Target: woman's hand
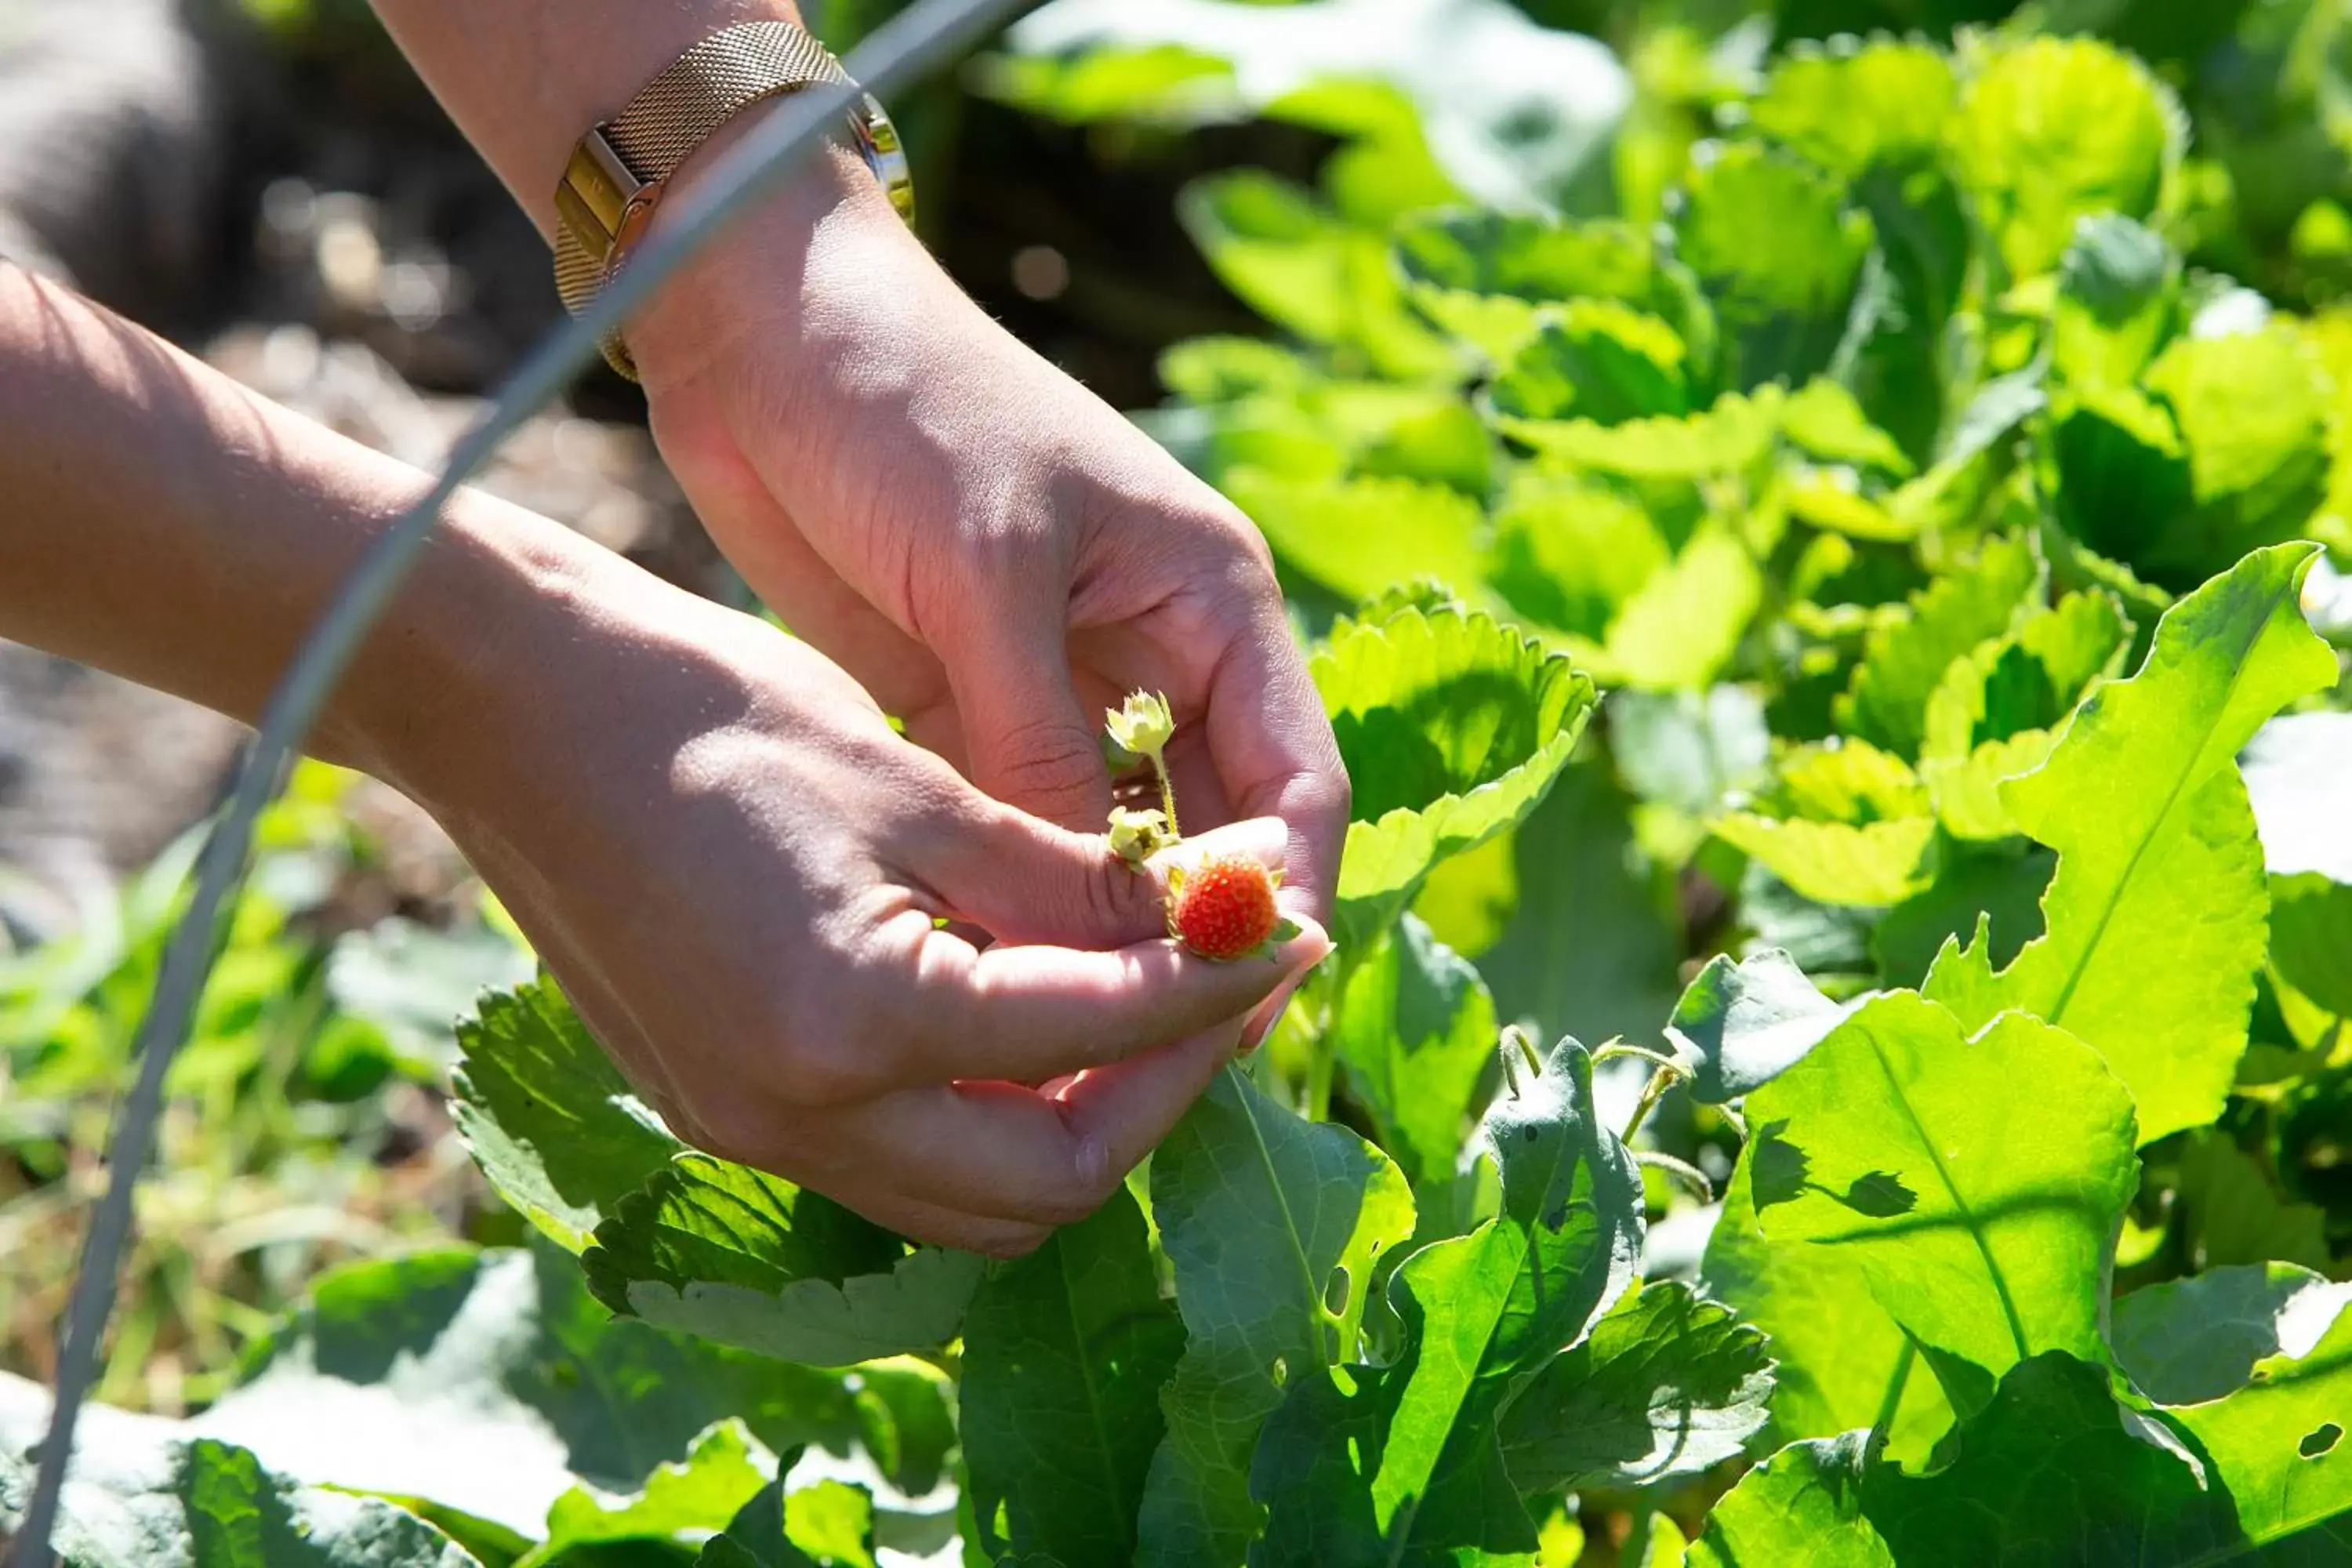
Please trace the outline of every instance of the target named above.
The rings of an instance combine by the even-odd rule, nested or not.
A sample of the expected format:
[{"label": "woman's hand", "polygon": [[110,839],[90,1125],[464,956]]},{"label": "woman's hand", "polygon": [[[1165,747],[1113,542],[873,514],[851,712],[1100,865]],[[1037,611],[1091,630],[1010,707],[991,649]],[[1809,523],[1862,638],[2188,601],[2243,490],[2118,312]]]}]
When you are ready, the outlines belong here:
[{"label": "woman's hand", "polygon": [[1322,708],[1292,640],[1263,542],[1245,518],[1118,415],[986,318],[906,232],[861,165],[839,156],[732,232],[670,288],[630,333],[661,447],[708,528],[760,596],[906,721],[908,734],[955,764],[986,793],[1072,829],[1098,829],[1110,800],[1097,740],[1102,710],[1137,687],[1165,691],[1181,721],[1171,758],[1188,830],[1254,816],[1279,816],[1289,826],[1289,872],[1310,913],[1327,912],[1348,816],[1348,786]]},{"label": "woman's hand", "polygon": [[[1130,869],[1095,835],[1061,829],[989,798],[939,758],[900,737],[859,685],[818,653],[761,623],[675,591],[625,564],[568,551],[561,579],[541,585],[505,633],[503,668],[534,674],[492,681],[487,707],[455,703],[398,743],[397,780],[432,809],[509,907],[596,1035],[682,1137],[730,1158],[786,1175],[915,1238],[1009,1255],[1093,1209],[1171,1126],[1236,1047],[1244,1015],[1329,946],[1310,920],[1274,963],[1207,963],[1167,939],[1159,871]],[[1231,847],[1280,863],[1282,826],[1254,821],[1172,852]]]}]

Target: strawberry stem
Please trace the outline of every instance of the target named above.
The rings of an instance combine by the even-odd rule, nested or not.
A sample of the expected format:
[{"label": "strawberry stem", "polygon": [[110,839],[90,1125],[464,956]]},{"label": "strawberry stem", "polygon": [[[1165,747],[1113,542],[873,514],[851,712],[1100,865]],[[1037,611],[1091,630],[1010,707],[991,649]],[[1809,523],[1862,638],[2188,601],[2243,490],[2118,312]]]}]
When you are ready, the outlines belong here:
[{"label": "strawberry stem", "polygon": [[1181,837],[1176,808],[1171,776],[1160,752],[1152,752],[1150,758],[1160,788],[1163,812],[1166,819],[1169,837],[1171,842],[1180,840]]}]

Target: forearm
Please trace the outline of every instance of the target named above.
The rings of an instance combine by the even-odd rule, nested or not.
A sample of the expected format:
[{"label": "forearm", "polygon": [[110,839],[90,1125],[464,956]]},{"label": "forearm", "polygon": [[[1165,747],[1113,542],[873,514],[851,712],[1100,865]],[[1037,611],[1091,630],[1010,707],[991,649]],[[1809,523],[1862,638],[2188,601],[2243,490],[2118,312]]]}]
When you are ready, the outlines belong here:
[{"label": "forearm", "polygon": [[644,84],[698,40],[723,27],[745,21],[800,20],[793,0],[565,0],[560,5],[530,0],[374,0],[375,9],[433,92],[541,227],[551,236],[555,220],[552,196],[575,142],[589,127],[617,113]]},{"label": "forearm", "polygon": [[[0,264],[0,635],[67,655],[251,721],[308,629],[367,546],[425,487],[425,477],[282,409],[66,290]],[[318,737],[320,751],[404,783],[402,775],[504,676],[511,639],[563,584],[594,568],[593,547],[551,522],[471,492],[453,502],[415,574],[338,690]]]}]

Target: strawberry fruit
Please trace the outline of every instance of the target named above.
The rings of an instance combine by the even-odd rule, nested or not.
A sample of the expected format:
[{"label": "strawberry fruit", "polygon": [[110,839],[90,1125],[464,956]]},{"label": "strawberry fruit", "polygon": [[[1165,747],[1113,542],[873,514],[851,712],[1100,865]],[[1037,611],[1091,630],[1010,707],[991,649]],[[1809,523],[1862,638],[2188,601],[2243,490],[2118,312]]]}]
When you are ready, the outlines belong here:
[{"label": "strawberry fruit", "polygon": [[1276,946],[1297,932],[1297,926],[1281,917],[1273,896],[1280,877],[1255,859],[1238,856],[1210,857],[1188,871],[1177,867],[1169,872],[1168,914],[1170,933],[1195,955],[1216,962],[1228,962],[1250,956],[1274,957]]}]

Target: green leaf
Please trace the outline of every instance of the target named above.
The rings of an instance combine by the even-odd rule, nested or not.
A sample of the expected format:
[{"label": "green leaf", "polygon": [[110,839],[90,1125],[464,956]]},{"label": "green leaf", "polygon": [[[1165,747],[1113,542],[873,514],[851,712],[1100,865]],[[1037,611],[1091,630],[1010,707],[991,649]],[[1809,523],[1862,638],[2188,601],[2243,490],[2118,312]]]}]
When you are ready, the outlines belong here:
[{"label": "green leaf", "polygon": [[[2116,1305],[2116,1355],[2136,1383],[2196,1437],[2236,1505],[2239,1528],[2256,1543],[2285,1540],[2352,1510],[2352,1446],[2343,1442],[2352,1389],[2352,1320],[2344,1313],[2348,1289],[2305,1270],[2275,1264],[2231,1269],[2133,1292]],[[2352,1527],[2340,1521],[2326,1538],[2339,1552],[2352,1542]],[[2333,1561],[2315,1543],[2309,1561]]]},{"label": "green leaf", "polygon": [[1610,626],[1601,646],[1587,656],[1598,678],[1644,689],[1702,689],[1717,682],[1730,664],[1763,598],[1762,575],[1750,551],[1727,521],[1712,518],[1702,524],[1671,562],[1644,580]]},{"label": "green leaf", "polygon": [[2161,236],[2126,217],[2107,212],[2081,221],[2063,259],[2052,323],[2051,353],[2053,370],[2066,381],[2095,385],[2130,386],[2154,356],[2171,329],[2179,290],[2180,259]]},{"label": "green leaf", "polygon": [[1574,417],[1610,426],[1632,419],[1661,416],[1680,417],[1689,412],[1683,343],[1670,326],[1653,316],[1608,300],[1578,300],[1562,307],[1510,361],[1490,392],[1496,412],[1510,418],[1560,419]]},{"label": "green leaf", "polygon": [[1261,1094],[1236,1070],[1221,1075],[1154,1153],[1150,1174],[1152,1215],[1175,1276],[1178,1305],[1187,1333],[1184,1353],[1160,1396],[1168,1436],[1153,1459],[1140,1511],[1139,1563],[1150,1565],[1238,1562],[1264,1517],[1249,1492],[1249,1467],[1261,1426],[1282,1402],[1285,1388],[1353,1356],[1369,1285],[1381,1255],[1413,1231],[1413,1207],[1404,1178],[1381,1152],[1341,1127],[1303,1121]]},{"label": "green leaf", "polygon": [[1816,377],[1787,400],[1782,411],[1783,432],[1793,444],[1819,460],[1874,469],[1899,479],[1911,476],[1914,465],[1890,435],[1872,424],[1850,391],[1833,381]]},{"label": "green leaf", "polygon": [[2248,550],[2305,535],[2324,497],[2329,463],[2326,437],[2333,411],[2309,351],[2291,330],[2280,325],[2262,331],[2214,338],[2184,337],[2167,348],[2147,373],[2147,387],[2165,401],[2185,438],[2195,510],[2124,554],[2136,567],[2159,582],[2185,585],[2226,569]]},{"label": "green leaf", "polygon": [[2253,1543],[2233,1525],[2229,1498],[2207,1488],[2179,1439],[2157,1422],[2117,1405],[2104,1370],[2054,1352],[2023,1362],[2005,1377],[1984,1410],[1957,1428],[1947,1466],[1922,1476],[1864,1456],[1864,1435],[1783,1450],[1722,1500],[1692,1562],[1711,1568],[1789,1562],[1872,1568],[1900,1563],[2001,1563],[2006,1568],[2044,1568],[2094,1563],[2218,1563],[2248,1558]]},{"label": "green leaf", "polygon": [[1774,379],[1801,381],[1826,370],[1846,331],[1847,320],[1874,236],[1869,216],[1846,205],[1843,184],[1807,163],[1752,141],[1726,144],[1689,174],[1674,222],[1675,251],[1699,278],[1737,345],[1737,373],[1726,380],[1742,391]]},{"label": "green leaf", "polygon": [[1763,91],[1748,105],[1749,121],[1758,130],[1833,173],[1853,179],[1878,166],[1903,168],[1932,162],[1940,153],[1958,93],[1950,64],[1942,52],[1923,43],[1875,38],[1853,52],[1794,51],[1777,61]]},{"label": "green leaf", "polygon": [[1694,1099],[1717,1105],[1746,1095],[1791,1068],[1854,1010],[1863,998],[1839,1004],[1822,994],[1785,951],[1769,947],[1736,962],[1726,953],[1713,956],[1685,990],[1666,1027],[1664,1037],[1691,1073],[1687,1087]]},{"label": "green leaf", "polygon": [[1920,769],[1946,829],[1958,838],[1998,839],[2020,831],[2000,797],[2000,784],[2041,766],[2056,742],[2055,730],[2094,680],[2116,674],[2130,646],[2130,629],[2114,598],[2103,591],[2067,595],[2047,613],[2024,613],[2009,636],[1989,641],[1950,667],[1927,703]]},{"label": "green leaf", "polygon": [[1612,300],[1679,320],[1672,309],[1681,302],[1664,280],[1648,238],[1633,225],[1610,221],[1561,224],[1529,216],[1481,210],[1428,213],[1406,219],[1393,236],[1396,259],[1413,306],[1441,329],[1476,346],[1495,365],[1507,364],[1535,333],[1543,319],[1538,306],[1579,300]]},{"label": "green leaf", "polygon": [[2022,540],[1997,537],[1988,540],[1974,559],[1910,596],[1906,615],[1874,626],[1864,657],[1836,710],[1839,724],[1852,733],[1906,757],[1916,757],[1924,735],[1927,703],[1951,665],[1987,640],[2003,634],[2037,589],[2043,571],[2030,544]]},{"label": "green leaf", "polygon": [[1833,1439],[1792,1443],[1752,1469],[1709,1510],[1705,1532],[1686,1557],[1691,1568],[1763,1568],[1767,1564],[1802,1562],[1809,1568],[1896,1568],[1896,1560],[1864,1514],[1863,1481],[1869,1433],[1857,1430]]},{"label": "green leaf", "polygon": [[2064,1029],[2099,1052],[2134,1096],[2143,1140],[2210,1121],[2222,1109],[2245,1038],[2254,973],[2263,959],[2267,897],[2251,811],[2232,759],[2264,720],[2287,701],[2335,680],[2335,657],[2300,618],[2296,592],[2314,547],[2284,545],[2259,552],[2168,611],[2139,674],[2102,687],[2079,710],[2047,764],[2002,786],[2001,800],[2024,831],[2060,852],[2059,866],[2042,903],[2045,931],[1997,975],[1983,946],[1946,945],[1926,986],[1973,1028],[2006,1006],[2021,1009]]},{"label": "green leaf", "polygon": [[2112,1342],[2117,1363],[2141,1393],[2163,1405],[2186,1405],[2222,1399],[2248,1385],[2261,1362],[2282,1353],[2299,1361],[2318,1344],[2352,1294],[2352,1287],[2334,1283],[2306,1268],[2274,1262],[2223,1268],[2131,1291],[2116,1301]]},{"label": "green leaf", "polygon": [[1402,283],[1391,270],[1384,235],[1347,224],[1305,189],[1263,171],[1241,170],[1208,177],[1186,187],[1179,201],[1179,216],[1218,277],[1244,304],[1309,342],[1355,349],[1380,374],[1402,377],[1446,372],[1453,367],[1454,349],[1413,317],[1404,303]]},{"label": "green leaf", "polygon": [[1587,1339],[1549,1363],[1505,1413],[1497,1432],[1507,1468],[1523,1495],[1602,1487],[1634,1487],[1698,1473],[1737,1455],[1765,1422],[1773,1382],[1766,1336],[1723,1306],[1698,1299],[1680,1281],[1650,1284],[1601,1318]]},{"label": "green leaf", "polygon": [[1449,487],[1391,478],[1297,479],[1244,468],[1225,475],[1224,489],[1258,525],[1284,565],[1350,602],[1364,600],[1400,581],[1427,575],[1457,587],[1474,587],[1485,575],[1485,558],[1476,542],[1484,521],[1479,504]]},{"label": "green leaf", "polygon": [[2003,1016],[1971,1039],[1944,1008],[1906,992],[1870,1000],[1792,1068],[1748,1098],[1751,1141],[1743,1152],[1764,1237],[1778,1246],[1800,1242],[1839,1248],[1856,1264],[1882,1308],[1927,1352],[1950,1394],[1953,1360],[1979,1368],[1986,1384],[2015,1363],[2049,1349],[2101,1359],[2100,1319],[2115,1236],[2137,1183],[2131,1101],[2091,1052],[2059,1031],[2019,1015]]},{"label": "green leaf", "polygon": [[[178,1423],[91,1406],[82,1414],[51,1544],[70,1568],[477,1568],[477,1561],[430,1525],[386,1501],[300,1485],[263,1467],[252,1452],[216,1439],[189,1435]],[[48,1391],[26,1380],[0,1372],[0,1540],[6,1540],[24,1520],[49,1412]]]},{"label": "green leaf", "polygon": [[1494,540],[1486,580],[1515,613],[1538,626],[1598,644],[1625,605],[1674,558],[1666,542],[1645,510],[1622,495],[1591,483],[1569,479],[1524,475],[1513,486],[1493,519]]},{"label": "green leaf", "polygon": [[1741,1159],[1726,1187],[1723,1208],[1707,1243],[1700,1272],[1708,1295],[1735,1308],[1742,1321],[1763,1331],[1775,1361],[1769,1432],[1781,1440],[1827,1436],[1880,1424],[1891,1427],[1891,1452],[1921,1457],[1951,1423],[1952,1412],[1935,1379],[1915,1369],[1915,1353],[1902,1331],[1873,1297],[1866,1276],[1848,1250],[1839,1247],[1768,1243],[1756,1217],[1749,1159]]},{"label": "green leaf", "polygon": [[544,1568],[571,1560],[585,1563],[591,1555],[580,1549],[623,1542],[693,1542],[727,1529],[740,1511],[777,1478],[777,1459],[751,1436],[739,1421],[718,1424],[696,1439],[682,1460],[657,1468],[635,1494],[612,1499],[585,1488],[577,1488],[558,1499],[547,1516],[547,1539],[516,1568]]},{"label": "green leaf", "polygon": [[581,1479],[611,1493],[635,1489],[657,1464],[680,1458],[696,1434],[725,1416],[740,1416],[763,1443],[779,1451],[815,1443],[845,1455],[861,1439],[861,1409],[841,1378],[612,1319],[592,1300],[572,1259],[544,1247],[536,1252],[446,1249],[345,1266],[319,1277],[305,1305],[249,1351],[236,1387],[195,1420],[196,1429],[252,1449],[272,1467],[308,1483],[425,1499],[536,1538],[551,1502]]},{"label": "green leaf", "polygon": [[2323,1009],[2338,1016],[2352,1016],[2352,965],[2344,961],[2352,949],[2352,885],[2315,873],[2269,878],[2271,906],[2271,958],[2284,980]]},{"label": "green leaf", "polygon": [[496,1191],[543,1232],[575,1253],[584,1249],[593,1230],[619,1200],[636,1190],[684,1148],[612,1064],[551,978],[544,977],[512,992],[484,996],[476,1019],[457,1028],[465,1058],[454,1075],[454,1114],[460,1137]]},{"label": "green leaf", "polygon": [[1466,1551],[1533,1553],[1537,1531],[1504,1471],[1492,1422],[1556,1353],[1575,1342],[1630,1280],[1643,1232],[1639,1176],[1630,1153],[1594,1117],[1590,1058],[1573,1039],[1565,1039],[1540,1072],[1507,1054],[1507,1090],[1487,1112],[1480,1141],[1501,1175],[1501,1213],[1468,1235],[1431,1244],[1406,1259],[1391,1281],[1390,1299],[1403,1324],[1404,1350],[1389,1365],[1316,1369],[1294,1380],[1288,1398],[1266,1425],[1251,1473],[1251,1493],[1272,1510],[1255,1561],[1269,1564],[1460,1561]]},{"label": "green leaf", "polygon": [[806,1559],[787,1539],[782,1477],[761,1489],[740,1509],[722,1533],[707,1542],[696,1560],[696,1568],[805,1568]]},{"label": "green leaf", "polygon": [[1668,805],[1695,818],[1711,814],[1731,792],[1749,790],[1762,782],[1769,762],[1769,735],[1763,703],[1749,688],[1726,684],[1700,692],[1617,692],[1607,700],[1611,752],[1627,786],[1643,801]]},{"label": "green leaf", "polygon": [[1950,132],[1951,162],[2011,279],[2026,279],[2055,268],[2074,238],[2078,219],[2106,212],[2143,220],[2156,212],[2186,137],[2185,121],[2170,94],[2133,58],[2089,38],[2036,37],[1996,49],[1968,83]]},{"label": "green leaf", "polygon": [[1948,938],[1969,939],[1985,919],[1992,943],[1991,962],[2009,964],[2026,942],[2042,933],[2041,900],[2055,867],[2055,857],[2046,849],[2015,840],[1947,858],[1933,884],[1887,912],[1870,932],[1870,947],[1887,984],[1915,988],[1923,983]]},{"label": "green leaf", "polygon": [[1924,815],[1859,824],[1771,818],[1743,811],[1724,816],[1711,826],[1716,837],[1756,859],[1803,897],[1829,905],[1878,909],[1899,903],[1927,886],[1931,876],[1927,858],[1936,835],[1936,818]]},{"label": "green leaf", "polygon": [[1635,479],[1695,481],[1717,476],[1751,473],[1772,451],[1783,394],[1768,384],[1750,395],[1727,392],[1706,410],[1684,416],[1631,419],[1608,426],[1588,419],[1540,420],[1497,416],[1497,426],[1507,435],[1570,468]]},{"label": "green leaf", "polygon": [[682,1154],[644,1191],[624,1200],[582,1259],[592,1291],[615,1312],[787,1361],[834,1366],[942,1345],[955,1337],[982,1268],[979,1256],[925,1247],[909,1252],[903,1241],[825,1198],[768,1174],[699,1153]]},{"label": "green leaf", "polygon": [[1356,793],[1339,889],[1340,921],[1350,932],[1368,936],[1402,911],[1432,866],[1516,824],[1537,805],[1562,769],[1596,702],[1592,682],[1561,658],[1483,615],[1410,610],[1378,624],[1342,623],[1310,663]]},{"label": "green leaf", "polygon": [[1480,1079],[1492,1058],[1498,1029],[1493,1001],[1476,969],[1434,938],[1425,924],[1409,913],[1351,962],[1327,1045],[1344,1071],[1350,1098],[1371,1116],[1380,1141],[1415,1186],[1452,1176]]},{"label": "green leaf", "polygon": [[976,1294],[966,1323],[960,1404],[967,1469],[983,1547],[992,1553],[1042,1552],[1071,1563],[1127,1563],[1135,1555],[1137,1513],[1149,1468],[1163,1433],[1160,1393],[1183,1350],[1185,1332],[1173,1305],[1160,1299],[1140,1209],[1123,1186],[1091,1218],[1059,1229],[1035,1254],[997,1268]]}]

